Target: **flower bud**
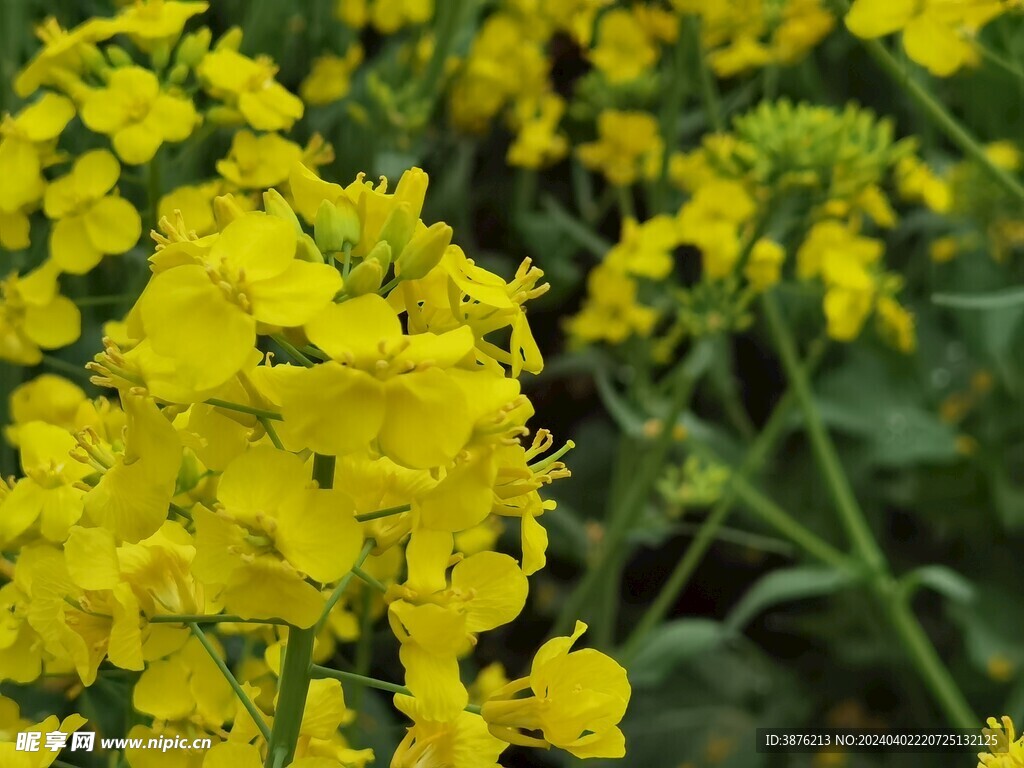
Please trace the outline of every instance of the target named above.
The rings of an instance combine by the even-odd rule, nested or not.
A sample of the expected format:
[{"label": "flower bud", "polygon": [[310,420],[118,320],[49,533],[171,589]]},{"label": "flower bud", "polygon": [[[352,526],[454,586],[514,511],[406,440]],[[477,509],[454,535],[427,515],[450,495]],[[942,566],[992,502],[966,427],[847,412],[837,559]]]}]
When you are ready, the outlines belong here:
[{"label": "flower bud", "polygon": [[130,55],[122,48],[114,43],[106,47],[105,51],[107,58],[114,67],[126,67],[133,66],[134,62]]},{"label": "flower bud", "polygon": [[380,289],[383,279],[384,271],[377,260],[366,259],[352,269],[344,284],[345,293],[353,297],[376,292]]},{"label": "flower bud", "polygon": [[415,229],[416,221],[412,214],[412,206],[408,203],[400,203],[389,213],[382,226],[377,239],[385,241],[389,244],[393,258],[398,258],[413,235]]},{"label": "flower bud", "polygon": [[396,274],[403,280],[419,279],[427,275],[440,261],[451,242],[453,231],[450,226],[441,221],[432,225],[411,240],[396,260]]},{"label": "flower bud", "polygon": [[244,124],[245,120],[241,113],[236,109],[231,107],[220,105],[210,107],[206,114],[207,119],[214,125],[225,126],[238,126]]},{"label": "flower bud", "polygon": [[169,82],[175,85],[182,85],[188,77],[190,71],[188,67],[180,64],[175,64],[168,74],[168,82]]},{"label": "flower bud", "polygon": [[282,196],[277,190],[272,188],[263,193],[263,197],[264,209],[266,213],[277,218],[287,221],[293,225],[298,235],[303,235],[303,230],[300,223],[293,210]]},{"label": "flower bud", "polygon": [[183,37],[176,54],[176,65],[195,68],[208,52],[212,38],[212,34],[209,28],[204,27]]},{"label": "flower bud", "polygon": [[333,203],[329,200],[323,200],[317,211],[314,224],[314,234],[318,247],[324,252],[340,252],[347,242],[350,246],[357,244],[361,235],[361,224],[356,207],[346,195],[342,195]]},{"label": "flower bud", "polygon": [[411,212],[414,218],[419,218],[421,213],[426,194],[428,182],[428,176],[421,168],[415,167],[405,171],[399,181],[394,194],[396,200],[409,203],[412,207]]},{"label": "flower bud", "polygon": [[219,229],[223,230],[230,223],[244,215],[245,211],[239,206],[232,194],[228,194],[216,196],[213,202],[213,207],[215,219]]},{"label": "flower bud", "polygon": [[392,262],[392,254],[390,245],[385,241],[379,241],[364,258],[367,260],[373,260],[380,264],[383,274],[387,272]]},{"label": "flower bud", "polygon": [[312,237],[303,232],[299,237],[297,242],[296,257],[298,260],[314,263],[325,263],[324,257]]},{"label": "flower bud", "polygon": [[150,52],[150,56],[153,70],[158,73],[164,70],[168,65],[170,61],[170,49],[166,42],[159,42]]},{"label": "flower bud", "polygon": [[234,26],[225,32],[218,40],[215,45],[216,50],[231,50],[238,51],[242,42],[243,32],[240,27]]}]

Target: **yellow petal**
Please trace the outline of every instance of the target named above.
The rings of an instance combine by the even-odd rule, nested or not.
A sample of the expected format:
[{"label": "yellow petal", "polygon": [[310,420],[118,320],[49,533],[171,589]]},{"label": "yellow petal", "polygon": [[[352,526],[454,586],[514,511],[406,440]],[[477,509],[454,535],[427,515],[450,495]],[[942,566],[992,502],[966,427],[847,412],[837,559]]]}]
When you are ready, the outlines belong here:
[{"label": "yellow petal", "polygon": [[415,643],[404,643],[400,649],[400,659],[406,671],[405,682],[420,704],[423,717],[428,720],[443,722],[456,718],[468,703],[468,694],[459,677],[459,666],[455,655],[439,655],[431,654]]},{"label": "yellow petal", "polygon": [[919,3],[915,0],[855,0],[845,20],[848,29],[860,38],[873,38],[886,35],[903,28],[917,12]]},{"label": "yellow petal", "polygon": [[214,243],[210,252],[211,260],[222,263],[235,273],[244,272],[245,278],[250,283],[280,276],[291,264],[296,251],[297,237],[294,227],[282,219],[259,212],[251,212],[243,215],[226,226]]},{"label": "yellow petal", "polygon": [[155,352],[173,359],[179,364],[179,378],[196,389],[209,389],[223,383],[242,368],[256,343],[255,320],[236,305],[228,301],[218,287],[212,284],[202,266],[185,265],[154,275],[140,301],[140,307],[143,326]]},{"label": "yellow petal", "polygon": [[102,528],[84,528],[76,526],[71,530],[64,549],[69,575],[78,586],[86,590],[106,590],[113,589],[120,579],[115,538],[110,532]]},{"label": "yellow petal", "polygon": [[143,122],[129,124],[114,133],[112,143],[119,157],[126,163],[130,165],[140,165],[150,162],[155,155],[162,141],[160,133],[153,131]]},{"label": "yellow petal", "polygon": [[275,515],[281,506],[290,498],[299,495],[310,482],[310,476],[302,460],[294,454],[268,447],[255,447],[237,457],[225,470],[218,487],[218,497],[231,517],[244,521],[259,515]]},{"label": "yellow petal", "polygon": [[134,687],[132,695],[132,703],[136,710],[153,716],[160,720],[180,720],[190,715],[196,706],[187,682],[190,671],[177,659],[152,661],[139,678]]},{"label": "yellow petal", "polygon": [[402,328],[396,313],[383,298],[375,294],[367,294],[339,304],[331,304],[305,324],[305,330],[310,340],[335,360],[366,368],[382,357],[380,342],[393,345],[402,338]]},{"label": "yellow petal", "polygon": [[277,428],[284,445],[291,450],[310,449],[324,454],[340,456],[365,448],[377,434],[384,417],[384,397],[381,383],[365,372],[329,362],[309,368],[288,365],[262,366],[254,370],[254,380],[280,408],[284,419]]},{"label": "yellow petal", "polygon": [[84,222],[90,241],[95,248],[105,254],[121,254],[132,248],[138,241],[141,234],[141,218],[133,205],[123,197],[107,196],[96,202],[84,216]]},{"label": "yellow petal", "polygon": [[84,216],[76,215],[56,221],[53,225],[50,236],[50,254],[52,259],[63,271],[73,274],[85,274],[98,265],[104,255],[92,242],[88,234]]},{"label": "yellow petal", "polygon": [[932,14],[925,13],[908,23],[903,34],[903,44],[908,56],[917,63],[925,67],[934,75],[940,77],[947,77],[955,73],[971,56],[972,51],[968,43],[963,40],[954,27],[943,24]]},{"label": "yellow petal", "polygon": [[447,464],[463,449],[469,439],[472,429],[468,405],[462,389],[439,368],[428,369],[395,377],[385,383],[386,408],[384,422],[378,435],[382,451],[398,464],[415,469],[424,469]]},{"label": "yellow petal", "polygon": [[269,558],[260,558],[235,570],[224,591],[222,598],[226,609],[245,618],[260,619],[280,618],[301,628],[311,627],[318,619],[323,608],[324,600],[316,589],[305,581],[299,573],[284,564]]},{"label": "yellow petal", "polygon": [[342,491],[314,490],[304,492],[291,503],[285,503],[278,508],[276,517],[277,529],[274,535],[275,546],[295,568],[320,582],[333,582],[350,570],[360,552],[363,542],[362,528],[354,517],[354,507],[352,502]]},{"label": "yellow petal", "polygon": [[447,586],[446,573],[453,549],[453,536],[449,533],[420,528],[413,531],[406,549],[407,568],[408,572],[406,586],[416,592],[425,595],[443,591]]},{"label": "yellow petal", "polygon": [[55,349],[70,345],[81,336],[81,314],[77,306],[67,297],[57,296],[48,304],[42,307],[30,305],[25,310],[24,330],[27,337],[40,347],[46,349]]},{"label": "yellow petal", "polygon": [[258,749],[254,745],[225,742],[215,746],[208,751],[202,764],[202,768],[262,768],[262,760]]},{"label": "yellow petal", "polygon": [[451,575],[452,588],[472,597],[467,601],[466,628],[471,633],[487,631],[511,622],[518,616],[525,604],[528,590],[527,579],[514,560],[507,555],[494,552],[480,552],[467,558],[455,566]]},{"label": "yellow petal", "polygon": [[120,165],[114,155],[106,150],[92,150],[82,155],[75,161],[71,175],[74,183],[77,195],[80,200],[98,200],[107,194],[115,185],[120,175]]},{"label": "yellow petal", "polygon": [[254,317],[265,323],[287,327],[299,326],[307,322],[329,304],[342,287],[342,279],[340,273],[330,265],[293,260],[282,273],[269,279],[252,282],[249,288],[249,295],[252,301]]}]

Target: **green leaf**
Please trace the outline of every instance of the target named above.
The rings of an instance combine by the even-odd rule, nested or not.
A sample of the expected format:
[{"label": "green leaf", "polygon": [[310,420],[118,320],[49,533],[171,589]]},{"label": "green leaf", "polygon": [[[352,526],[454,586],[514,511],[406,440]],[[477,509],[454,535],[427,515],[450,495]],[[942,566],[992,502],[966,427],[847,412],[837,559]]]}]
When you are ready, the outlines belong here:
[{"label": "green leaf", "polygon": [[722,623],[708,619],[681,619],[666,623],[649,634],[630,665],[629,676],[631,684],[635,687],[654,687],[684,661],[718,647],[731,633]]},{"label": "green leaf", "polygon": [[913,570],[906,574],[901,580],[902,585],[908,597],[922,587],[927,587],[957,603],[969,603],[975,598],[976,590],[972,582],[962,575],[948,567],[943,565],[926,565]]},{"label": "green leaf", "polygon": [[806,565],[783,569],[769,573],[752,586],[727,617],[725,624],[730,630],[739,631],[761,612],[775,605],[802,599],[827,595],[846,588],[859,581],[859,576],[853,573],[820,566]]},{"label": "green leaf", "polygon": [[931,299],[935,304],[952,308],[982,310],[1001,309],[1024,306],[1024,288],[1013,288],[993,292],[966,294],[934,294]]}]

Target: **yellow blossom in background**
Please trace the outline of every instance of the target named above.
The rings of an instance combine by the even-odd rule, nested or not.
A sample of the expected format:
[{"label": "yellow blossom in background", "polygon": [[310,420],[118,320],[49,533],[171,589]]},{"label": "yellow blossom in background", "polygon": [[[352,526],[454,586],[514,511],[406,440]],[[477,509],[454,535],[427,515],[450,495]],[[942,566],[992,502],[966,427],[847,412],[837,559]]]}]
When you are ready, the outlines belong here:
[{"label": "yellow blossom in background", "polygon": [[280,184],[286,181],[293,167],[302,160],[303,150],[299,145],[275,133],[267,133],[258,136],[247,130],[239,130],[234,134],[228,156],[216,163],[218,173],[233,184],[242,189],[266,189]]},{"label": "yellow blossom in background", "polygon": [[82,120],[91,130],[111,136],[113,146],[119,157],[127,163],[137,165],[150,161],[163,142],[180,142],[188,138],[200,120],[190,99],[184,96],[162,91],[157,77],[149,70],[133,66],[113,70],[105,87],[91,90],[82,102]]},{"label": "yellow blossom in background", "polygon": [[524,99],[517,102],[513,111],[513,122],[516,129],[516,137],[509,147],[507,154],[507,161],[510,165],[532,169],[539,169],[555,163],[567,155],[570,147],[568,139],[558,128],[565,109],[565,100],[554,94],[546,94],[538,100]]},{"label": "yellow blossom in background", "polygon": [[626,112],[614,110],[605,110],[599,115],[597,123],[598,140],[578,145],[577,150],[580,161],[589,169],[601,172],[614,186],[628,186],[643,178],[652,178],[659,172],[663,148],[657,120],[653,115],[643,112]]},{"label": "yellow blossom in background", "polygon": [[590,52],[590,58],[596,68],[601,71],[608,80],[614,83],[635,80],[651,68],[657,59],[658,49],[649,38],[644,28],[633,13],[624,9],[613,9],[604,14],[600,18],[596,35],[596,44]]},{"label": "yellow blossom in background", "polygon": [[56,349],[68,345],[79,338],[81,331],[81,313],[73,302],[59,293],[57,278],[59,271],[51,261],[23,276],[11,274],[0,282],[0,359],[23,365],[36,365],[42,358],[42,350]]},{"label": "yellow blossom in background", "polygon": [[239,113],[239,118],[257,130],[268,131],[288,130],[304,113],[302,101],[274,79],[278,68],[266,57],[250,58],[228,47],[221,47],[204,57],[197,68],[197,73],[211,95],[224,101]]},{"label": "yellow blossom in background", "polygon": [[933,0],[889,2],[885,0],[855,0],[846,17],[846,25],[853,34],[865,38],[875,38],[901,31],[904,49],[909,57],[926,68],[934,75],[941,77],[953,75],[964,66],[976,64],[980,57],[973,44],[973,38],[982,27],[1009,9],[1010,4],[993,0]]},{"label": "yellow blossom in background", "polygon": [[354,44],[348,48],[343,56],[326,54],[314,59],[310,72],[300,85],[300,96],[308,105],[326,105],[344,97],[349,93],[351,76],[363,59],[363,50],[360,45]]},{"label": "yellow blossom in background", "polygon": [[658,317],[657,311],[637,302],[638,285],[636,280],[609,266],[598,266],[589,273],[587,280],[588,295],[579,313],[567,320],[566,325],[567,332],[575,339],[583,343],[606,341],[612,344],[618,344],[633,335],[645,336],[650,334]]},{"label": "yellow blossom in background", "polygon": [[51,258],[61,270],[75,274],[83,274],[94,268],[104,255],[125,253],[137,243],[141,234],[141,218],[129,200],[112,193],[120,175],[120,166],[112,154],[105,150],[93,150],[78,157],[69,173],[51,183],[45,191],[44,212],[54,221],[50,239]]}]

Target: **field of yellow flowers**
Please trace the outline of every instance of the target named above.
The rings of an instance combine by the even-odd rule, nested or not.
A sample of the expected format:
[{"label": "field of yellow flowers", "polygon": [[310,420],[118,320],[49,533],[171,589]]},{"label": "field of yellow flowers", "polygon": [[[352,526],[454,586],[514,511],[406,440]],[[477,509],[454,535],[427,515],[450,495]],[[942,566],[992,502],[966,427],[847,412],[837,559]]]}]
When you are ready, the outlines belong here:
[{"label": "field of yellow flowers", "polygon": [[[1020,556],[1024,536],[1024,3],[1008,0],[1,0],[0,22],[0,768],[460,768],[610,766],[645,768],[878,768],[889,766],[1024,768],[1024,616]],[[959,745],[918,755],[825,746],[770,754],[759,748],[761,728],[959,732]]]}]

